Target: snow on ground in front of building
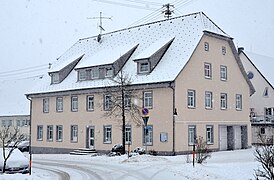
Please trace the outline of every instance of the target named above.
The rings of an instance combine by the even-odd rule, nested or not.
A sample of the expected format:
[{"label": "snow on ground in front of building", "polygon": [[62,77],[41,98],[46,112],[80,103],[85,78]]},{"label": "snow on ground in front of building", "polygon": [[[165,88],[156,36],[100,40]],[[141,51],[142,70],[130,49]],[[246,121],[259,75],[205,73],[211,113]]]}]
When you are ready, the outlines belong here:
[{"label": "snow on ground in front of building", "polygon": [[[244,180],[254,179],[254,169],[258,169],[259,165],[254,159],[254,154],[253,156],[254,149],[249,149],[245,150],[226,151],[218,152],[214,152],[211,158],[207,160],[207,164],[195,164],[194,168],[191,163],[187,163],[187,157],[191,160],[191,156],[182,155],[174,156],[158,156],[142,155],[134,156],[128,159],[127,156],[121,156],[109,157],[104,155],[92,157],[90,156],[82,156],[63,154],[62,155],[58,154],[33,154],[33,162],[41,160],[69,160],[72,165],[79,165],[79,162],[91,162],[105,164],[106,167],[111,166],[128,167],[126,166],[136,167],[136,169],[141,169],[141,167],[149,167],[142,170],[147,174],[153,175],[153,179],[167,179],[171,180],[175,179],[182,180],[186,179],[207,180],[218,180],[220,179],[235,180],[239,179]],[[37,180],[48,179],[58,179],[58,177],[44,170],[33,167],[32,171],[32,175],[23,175],[19,174],[11,175],[0,175],[0,179],[21,179],[28,180],[33,179]],[[124,179],[128,179],[125,175]]]}]

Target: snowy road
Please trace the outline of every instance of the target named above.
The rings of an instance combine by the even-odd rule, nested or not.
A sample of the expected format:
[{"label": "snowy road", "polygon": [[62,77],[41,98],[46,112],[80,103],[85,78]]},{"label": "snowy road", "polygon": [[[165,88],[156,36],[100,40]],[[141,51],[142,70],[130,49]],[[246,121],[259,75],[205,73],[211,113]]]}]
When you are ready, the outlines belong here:
[{"label": "snowy road", "polygon": [[239,180],[237,179],[249,180],[254,178],[254,169],[258,168],[258,163],[255,162],[252,149],[248,149],[246,150],[216,152],[212,154],[212,158],[208,160],[208,163],[203,165],[197,164],[193,168],[192,163],[187,163],[187,156],[153,156],[145,155],[132,157],[128,159],[127,156],[121,156],[109,157],[104,155],[92,157],[88,155],[79,156],[66,154],[34,154],[33,161],[32,176],[28,179],[55,180],[61,179],[84,180],[155,180],[161,179],[176,180],[188,180],[192,179],[201,180],[217,180],[221,179],[232,180]]},{"label": "snowy road", "polygon": [[120,179],[118,180],[127,179],[136,179],[140,180],[144,179],[152,179],[157,173],[158,175],[158,170],[156,169],[155,173],[149,175],[145,173],[145,169],[150,168],[151,173],[151,165],[145,167],[141,167],[137,168],[133,166],[121,165],[113,165],[106,163],[84,162],[82,160],[78,162],[77,161],[59,160],[48,160],[42,159],[44,160],[36,160],[33,166],[35,172],[35,168],[42,169],[51,173],[55,174],[57,179],[94,179],[98,180],[113,179]]}]

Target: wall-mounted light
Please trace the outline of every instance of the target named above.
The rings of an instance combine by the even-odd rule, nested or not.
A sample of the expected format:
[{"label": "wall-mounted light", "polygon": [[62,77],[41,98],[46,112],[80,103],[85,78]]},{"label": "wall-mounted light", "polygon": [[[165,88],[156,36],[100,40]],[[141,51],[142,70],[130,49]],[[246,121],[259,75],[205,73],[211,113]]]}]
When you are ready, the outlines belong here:
[{"label": "wall-mounted light", "polygon": [[175,107],[173,115],[175,116],[179,115],[177,113],[177,109]]}]

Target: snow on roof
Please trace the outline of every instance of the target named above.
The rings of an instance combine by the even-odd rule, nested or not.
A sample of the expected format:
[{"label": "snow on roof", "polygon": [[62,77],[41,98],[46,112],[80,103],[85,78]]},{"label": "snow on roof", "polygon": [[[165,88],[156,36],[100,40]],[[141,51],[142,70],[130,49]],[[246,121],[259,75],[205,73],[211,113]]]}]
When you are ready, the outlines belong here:
[{"label": "snow on roof", "polygon": [[245,51],[245,53],[247,56],[252,62],[260,72],[267,80],[273,87],[274,85],[274,58],[272,57],[265,56],[250,52]]},{"label": "snow on roof", "polygon": [[79,52],[81,53],[74,54],[65,60],[61,61],[57,61],[57,62],[53,64],[52,68],[48,71],[49,73],[61,71],[60,70],[75,60],[79,58],[85,54],[83,53]]},{"label": "snow on roof", "polygon": [[162,47],[173,39],[175,37],[170,38],[172,37],[165,37],[167,38],[162,38],[158,40],[152,44],[146,49],[134,58],[137,59],[142,59],[149,58],[151,56]]},{"label": "snow on roof", "polygon": [[75,68],[76,69],[94,66],[110,64],[117,60],[118,59],[123,55],[129,51],[131,49],[137,45],[138,44],[133,44],[135,45],[128,45],[124,46],[112,47],[109,49],[103,49],[98,52],[95,53],[90,56],[84,56]]},{"label": "snow on roof", "polygon": [[[60,57],[58,61],[65,62],[76,55],[85,54],[83,59],[79,62],[79,66],[77,68],[86,66],[87,65],[97,65],[113,61],[121,53],[117,50],[120,47],[129,47],[133,44],[140,44],[123,67],[123,71],[125,71],[131,79],[133,84],[137,84],[161,82],[172,81],[174,80],[190,58],[192,54],[199,42],[205,30],[228,37],[230,37],[217,26],[202,12],[192,14],[164,20],[124,29],[110,33],[102,34],[100,43],[97,40],[97,36],[81,39],[77,42]],[[71,71],[69,75],[59,84],[50,84],[50,80],[44,81],[27,93],[30,94],[44,93],[79,89],[103,87],[114,84],[112,80],[106,79],[102,79],[77,82],[77,71]],[[161,47],[164,40],[170,39],[174,37],[175,38],[171,45],[155,68],[150,74],[142,75],[137,75],[137,64],[133,61],[137,58],[146,56],[150,53],[145,53],[155,42],[155,46]],[[105,54],[101,53],[98,52],[105,52]]]}]

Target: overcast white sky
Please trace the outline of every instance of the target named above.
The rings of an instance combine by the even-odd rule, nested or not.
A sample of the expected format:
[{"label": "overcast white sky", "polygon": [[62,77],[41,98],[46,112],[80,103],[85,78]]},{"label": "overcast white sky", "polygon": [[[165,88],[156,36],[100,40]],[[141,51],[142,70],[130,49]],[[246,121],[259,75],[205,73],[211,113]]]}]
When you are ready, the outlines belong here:
[{"label": "overcast white sky", "polygon": [[[137,21],[150,14],[157,15],[153,9],[159,9],[161,4],[170,3],[175,5],[175,12],[174,16],[200,11],[202,11],[220,27],[227,33],[234,38],[235,46],[243,46],[247,50],[260,54],[274,57],[274,50],[272,45],[274,41],[274,14],[273,12],[274,4],[273,0],[212,0],[172,0],[170,1],[158,0],[67,0],[0,0],[0,37],[1,41],[0,46],[1,57],[0,64],[0,78],[2,72],[41,65],[45,65],[53,61],[61,55],[79,39],[96,35],[100,32],[97,27],[98,20],[87,18],[99,16],[99,12],[103,11],[103,16],[112,17],[112,20],[103,20],[103,26],[108,32],[128,27]],[[136,2],[148,2],[144,4]],[[124,7],[118,4],[126,4]],[[160,18],[164,18],[160,14],[158,10]],[[111,3],[103,3],[101,2],[113,2]],[[144,9],[149,7],[149,11]],[[132,6],[138,6],[138,8]]]}]

